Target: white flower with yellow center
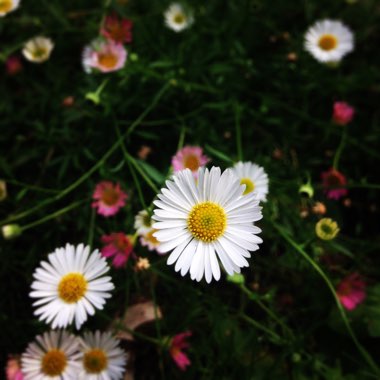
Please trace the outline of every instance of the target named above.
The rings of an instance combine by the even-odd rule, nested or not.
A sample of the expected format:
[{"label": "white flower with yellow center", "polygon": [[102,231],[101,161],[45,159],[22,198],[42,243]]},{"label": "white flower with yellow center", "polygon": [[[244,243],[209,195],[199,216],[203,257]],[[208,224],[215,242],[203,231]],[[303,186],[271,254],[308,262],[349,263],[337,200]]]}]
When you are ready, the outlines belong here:
[{"label": "white flower with yellow center", "polygon": [[22,48],[22,53],[27,60],[34,63],[42,63],[48,60],[54,47],[54,45],[51,39],[42,36],[38,36],[26,42],[23,49]]},{"label": "white flower with yellow center", "polygon": [[35,341],[29,344],[21,359],[22,371],[25,380],[56,380],[60,379],[71,380],[77,380],[80,367],[79,339],[73,335],[66,331],[50,331],[36,337]]},{"label": "white flower with yellow center", "polygon": [[0,17],[4,16],[11,12],[15,10],[19,7],[20,0],[0,0]]},{"label": "white flower with yellow center", "polygon": [[243,196],[252,192],[256,194],[256,198],[260,201],[266,201],[266,196],[268,193],[268,176],[263,167],[260,167],[259,165],[249,162],[238,162],[232,169],[235,174],[240,180],[240,184],[244,184],[246,187]]},{"label": "white flower with yellow center", "polygon": [[184,8],[181,4],[177,3],[172,3],[169,7],[164,14],[165,23],[168,28],[176,32],[180,32],[190,27],[194,20],[193,13],[189,10]]},{"label": "white flower with yellow center", "polygon": [[34,313],[47,323],[51,323],[52,328],[63,327],[72,324],[74,320],[77,330],[87,319],[87,315],[93,315],[96,309],[102,309],[105,303],[105,299],[111,297],[109,291],[115,288],[110,277],[103,276],[109,269],[105,258],[101,257],[100,253],[96,250],[90,254],[90,247],[80,244],[76,247],[67,243],[66,248],[58,248],[48,256],[48,262],[42,261],[40,266],[33,275],[36,280],[32,283],[30,297],[39,299],[32,306],[38,306]]},{"label": "white flower with yellow center", "polygon": [[228,274],[240,273],[240,268],[249,266],[247,258],[251,257],[249,251],[256,251],[263,239],[255,235],[262,231],[253,224],[262,218],[261,208],[258,201],[253,193],[243,196],[244,188],[231,169],[227,169],[222,174],[220,168],[214,167],[210,170],[201,167],[198,171],[198,180],[194,179],[192,172],[188,168],[175,174],[172,180],[165,181],[167,188],[163,188],[154,203],[157,207],[154,211],[153,219],[157,221],[152,226],[158,230],[154,235],[161,243],[158,248],[158,252],[165,253],[173,250],[168,258],[168,265],[175,263],[175,271],[181,271],[182,277],[190,270],[191,279],[199,281],[205,276],[207,283],[211,282],[212,278],[219,280],[221,275],[219,260]]},{"label": "white flower with yellow center", "polygon": [[327,19],[317,22],[309,28],[305,35],[305,48],[317,61],[325,63],[337,63],[347,54],[354,50],[354,41],[353,34],[350,29],[341,22]]},{"label": "white flower with yellow center", "polygon": [[122,379],[125,368],[127,358],[126,354],[119,346],[119,340],[113,338],[110,332],[102,332],[97,331],[94,333],[86,332],[81,340],[82,362],[82,367],[78,377],[79,380],[117,380]]},{"label": "white flower with yellow center", "polygon": [[152,229],[151,224],[151,218],[147,211],[146,210],[142,210],[138,212],[139,213],[135,216],[134,227],[138,235],[143,235],[147,233]]}]

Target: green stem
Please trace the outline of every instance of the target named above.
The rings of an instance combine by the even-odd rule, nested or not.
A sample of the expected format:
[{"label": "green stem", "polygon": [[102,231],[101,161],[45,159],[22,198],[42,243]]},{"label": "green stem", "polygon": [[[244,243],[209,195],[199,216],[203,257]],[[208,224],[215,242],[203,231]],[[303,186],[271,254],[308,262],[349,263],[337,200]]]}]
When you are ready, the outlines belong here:
[{"label": "green stem", "polygon": [[332,294],[346,328],[354,343],[358,350],[371,368],[377,375],[380,375],[380,370],[370,355],[362,345],[361,345],[352,329],[346,314],[340,301],[337,295],[334,287],[330,280],[324,272],[316,262],[295,242],[283,228],[275,223],[273,223],[274,227],[278,230],[281,236],[294,248],[299,252],[302,256],[314,269],[322,278],[328,287]]},{"label": "green stem", "polygon": [[241,132],[240,118],[242,110],[242,109],[240,105],[236,103],[234,107],[235,107],[235,119],[236,139],[236,143],[238,160],[241,161],[243,160],[242,141]]},{"label": "green stem", "polygon": [[277,334],[260,323],[252,318],[244,314],[240,314],[240,318],[244,320],[255,327],[256,328],[266,333],[272,337],[275,341],[280,342],[282,341],[282,338]]},{"label": "green stem", "polygon": [[336,170],[338,170],[338,166],[342,151],[343,151],[346,141],[346,134],[347,136],[346,128],[344,128],[342,134],[340,143],[337,150],[336,150],[333,162],[333,168]]}]

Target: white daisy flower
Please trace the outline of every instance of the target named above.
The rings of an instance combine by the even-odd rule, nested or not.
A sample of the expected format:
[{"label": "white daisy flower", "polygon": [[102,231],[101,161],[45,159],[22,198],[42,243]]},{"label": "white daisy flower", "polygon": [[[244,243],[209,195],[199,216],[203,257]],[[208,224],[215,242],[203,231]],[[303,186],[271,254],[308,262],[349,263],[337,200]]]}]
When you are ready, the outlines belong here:
[{"label": "white daisy flower", "polygon": [[235,174],[240,180],[240,184],[244,184],[246,187],[243,196],[252,192],[256,193],[256,198],[260,201],[266,201],[266,196],[268,193],[268,176],[263,167],[260,166],[251,162],[237,162],[232,169]]},{"label": "white daisy flower", "polygon": [[135,216],[134,227],[138,235],[143,235],[147,233],[152,229],[151,224],[151,218],[147,211],[146,210],[142,210],[138,212],[139,213]]},{"label": "white daisy flower", "polygon": [[177,3],[172,3],[169,7],[164,13],[164,17],[166,26],[176,32],[180,32],[190,27],[194,20],[193,13],[189,9],[185,9],[181,4]]},{"label": "white daisy flower", "polygon": [[50,331],[36,337],[36,341],[29,344],[21,359],[22,371],[25,380],[57,380],[61,379],[68,380],[77,380],[80,367],[79,339],[73,335],[66,331]]},{"label": "white daisy flower", "polygon": [[20,0],[0,0],[0,17],[2,17],[15,10],[19,7]]},{"label": "white daisy flower", "polygon": [[51,39],[42,36],[38,36],[26,42],[23,49],[22,48],[22,53],[27,60],[31,62],[38,63],[42,63],[48,60],[54,47],[54,44]]},{"label": "white daisy flower", "polygon": [[252,223],[262,218],[261,208],[253,192],[243,196],[244,188],[231,169],[227,169],[222,174],[220,168],[214,167],[210,170],[201,167],[198,171],[198,180],[195,180],[190,169],[185,169],[175,174],[171,180],[166,181],[167,188],[163,188],[154,204],[158,207],[154,211],[153,219],[157,221],[152,227],[158,230],[154,235],[161,243],[158,248],[159,252],[164,253],[173,250],[168,258],[168,265],[175,263],[175,271],[181,271],[182,277],[190,270],[191,279],[200,281],[204,275],[208,283],[214,278],[219,281],[221,275],[218,258],[228,274],[240,273],[240,268],[249,266],[247,258],[251,257],[249,251],[256,251],[263,239],[255,235],[262,231]]},{"label": "white daisy flower", "polygon": [[119,346],[120,341],[112,337],[111,332],[102,332],[97,331],[94,333],[86,332],[81,340],[82,362],[82,367],[78,377],[79,380],[116,380],[121,379],[124,372],[127,358],[126,354]]},{"label": "white daisy flower", "polygon": [[94,315],[96,309],[102,309],[105,303],[105,299],[111,297],[109,291],[115,288],[110,277],[102,276],[110,269],[104,257],[96,250],[90,254],[90,247],[80,244],[76,247],[67,243],[66,248],[58,248],[48,256],[48,262],[42,261],[40,266],[33,275],[36,280],[32,283],[30,297],[39,299],[32,306],[38,306],[34,313],[39,319],[51,324],[53,329],[57,327],[65,327],[74,321],[77,329],[87,320],[87,314]]},{"label": "white daisy flower", "polygon": [[340,61],[343,57],[354,49],[354,39],[353,34],[350,29],[341,22],[327,19],[317,22],[309,28],[305,35],[305,49],[317,60],[324,63],[335,63]]},{"label": "white daisy flower", "polygon": [[149,251],[152,251],[157,250],[160,244],[160,243],[156,238],[154,235],[157,230],[153,228],[151,228],[143,234],[141,234],[140,241],[141,245],[148,248]]}]

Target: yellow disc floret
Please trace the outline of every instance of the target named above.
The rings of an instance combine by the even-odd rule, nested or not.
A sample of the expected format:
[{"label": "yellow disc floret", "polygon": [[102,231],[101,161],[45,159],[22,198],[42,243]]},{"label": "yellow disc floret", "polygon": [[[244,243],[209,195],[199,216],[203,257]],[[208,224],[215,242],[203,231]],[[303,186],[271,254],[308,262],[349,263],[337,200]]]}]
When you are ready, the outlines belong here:
[{"label": "yellow disc floret", "polygon": [[191,171],[195,171],[200,167],[200,163],[198,157],[195,155],[189,154],[191,155],[186,156],[184,160],[184,164],[185,168],[189,168]]},{"label": "yellow disc floret", "polygon": [[75,303],[83,297],[86,292],[87,288],[87,281],[84,276],[80,273],[70,273],[64,276],[63,276],[61,280],[58,285],[58,292],[59,296],[64,302],[69,303]]},{"label": "yellow disc floret", "polygon": [[252,192],[255,188],[255,184],[248,178],[242,178],[240,182],[241,185],[246,185],[245,191],[244,191],[243,195],[245,195]]},{"label": "yellow disc floret", "polygon": [[178,13],[174,15],[173,20],[176,24],[183,24],[186,20],[186,18],[184,14],[182,13]]},{"label": "yellow disc floret", "polygon": [[211,202],[205,202],[195,205],[191,210],[187,221],[188,229],[195,238],[204,242],[212,242],[219,238],[225,230],[227,223],[227,218],[224,209],[218,204]]},{"label": "yellow disc floret", "polygon": [[41,363],[41,371],[47,376],[53,377],[61,375],[64,371],[66,367],[67,363],[67,359],[65,354],[63,351],[56,349],[52,349],[46,353],[42,358]]},{"label": "yellow disc floret", "polygon": [[83,365],[87,373],[93,374],[97,374],[102,372],[103,370],[107,368],[107,364],[108,362],[107,357],[103,350],[95,348],[85,353],[83,359]]},{"label": "yellow disc floret", "polygon": [[102,54],[99,54],[98,59],[99,64],[104,67],[108,69],[110,69],[114,68],[117,64],[118,61],[117,56],[111,53],[106,53]]},{"label": "yellow disc floret", "polygon": [[321,36],[318,42],[319,47],[323,50],[326,51],[330,51],[337,47],[338,42],[337,38],[333,35],[329,34],[325,34]]},{"label": "yellow disc floret", "polygon": [[335,238],[339,232],[340,230],[337,223],[331,219],[329,218],[323,218],[316,224],[315,228],[316,234],[320,239],[325,240],[331,240]]},{"label": "yellow disc floret", "polygon": [[12,0],[0,0],[0,12],[2,13],[6,13],[12,10],[13,4]]}]

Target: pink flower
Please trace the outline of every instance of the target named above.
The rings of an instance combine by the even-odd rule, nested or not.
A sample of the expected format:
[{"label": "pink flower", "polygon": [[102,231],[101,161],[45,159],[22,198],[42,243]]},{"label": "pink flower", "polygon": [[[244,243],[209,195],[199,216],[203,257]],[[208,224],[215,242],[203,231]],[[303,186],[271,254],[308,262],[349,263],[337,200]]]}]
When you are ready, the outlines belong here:
[{"label": "pink flower", "polygon": [[172,165],[175,172],[188,168],[192,171],[194,176],[197,176],[198,167],[199,168],[205,165],[210,161],[208,157],[203,154],[203,148],[196,146],[186,146],[179,150],[176,155],[172,157]]},{"label": "pink flower", "polygon": [[357,273],[353,273],[344,278],[339,284],[336,291],[339,299],[342,305],[348,310],[354,310],[357,306],[363,302],[366,297],[366,284],[361,275]]},{"label": "pink flower", "polygon": [[344,126],[345,125],[349,123],[353,118],[355,111],[355,109],[347,103],[345,102],[335,102],[333,106],[333,117],[332,117],[335,124]]},{"label": "pink flower", "polygon": [[125,267],[126,264],[130,256],[133,255],[133,242],[131,236],[126,235],[120,232],[118,233],[112,233],[109,235],[104,235],[100,238],[105,245],[101,250],[101,253],[103,257],[109,258],[114,257],[112,262],[114,267],[117,268]]},{"label": "pink flower", "polygon": [[6,71],[8,75],[15,75],[22,71],[23,67],[22,63],[19,57],[14,55],[9,57],[8,58],[5,64],[6,66]]},{"label": "pink flower", "polygon": [[187,331],[176,335],[171,339],[169,350],[172,357],[176,364],[182,371],[186,370],[186,367],[190,365],[191,363],[188,357],[182,350],[188,348],[190,344],[185,339],[192,335],[192,331]]},{"label": "pink flower", "polygon": [[97,213],[106,217],[114,215],[119,211],[119,209],[125,205],[125,199],[127,199],[127,194],[122,191],[118,182],[115,186],[112,182],[104,181],[97,184],[94,192],[92,197],[95,201],[92,203],[92,207],[97,209]]},{"label": "pink flower", "polygon": [[89,45],[84,48],[82,59],[82,62],[85,72],[91,73],[93,69],[97,69],[101,72],[106,73],[115,71],[119,70],[124,67],[127,57],[127,52],[123,45],[115,42],[111,40],[96,39]]},{"label": "pink flower", "polygon": [[348,195],[348,190],[342,187],[347,186],[347,181],[345,176],[337,170],[332,168],[327,171],[322,173],[321,175],[327,198],[337,200],[344,196]]},{"label": "pink flower", "polygon": [[23,375],[21,371],[20,364],[18,359],[13,357],[10,357],[7,362],[6,369],[6,380],[22,380],[24,379]]},{"label": "pink flower", "polygon": [[117,43],[130,43],[132,40],[132,30],[133,24],[131,20],[119,18],[115,13],[106,17],[101,29],[100,32],[101,35],[108,39],[110,39]]}]

